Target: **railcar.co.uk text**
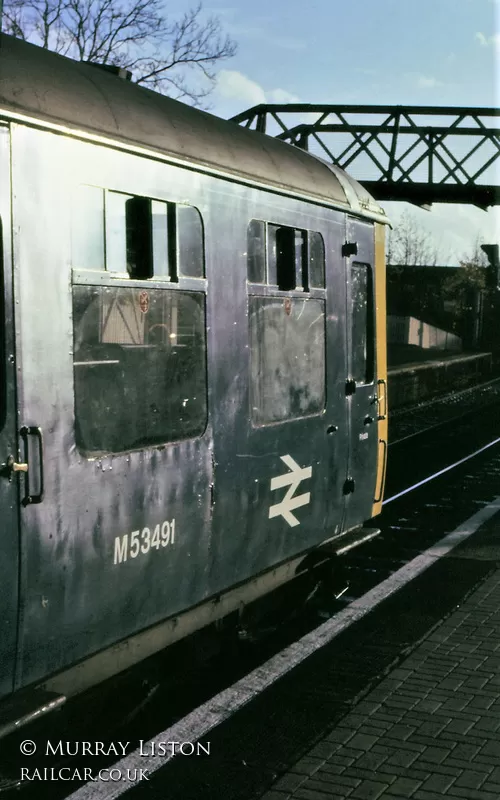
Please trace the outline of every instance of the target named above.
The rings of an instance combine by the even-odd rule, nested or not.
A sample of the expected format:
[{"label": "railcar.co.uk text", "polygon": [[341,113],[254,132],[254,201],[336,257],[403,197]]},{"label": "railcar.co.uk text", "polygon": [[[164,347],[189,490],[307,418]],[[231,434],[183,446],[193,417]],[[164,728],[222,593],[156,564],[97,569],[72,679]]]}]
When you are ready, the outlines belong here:
[{"label": "railcar.co.uk text", "polygon": [[[60,757],[109,756],[123,757],[135,751],[138,756],[147,757],[163,757],[167,759],[177,755],[190,756],[210,756],[210,742],[170,741],[139,740],[138,747],[135,743],[118,741],[118,742],[61,741],[53,742],[48,739],[39,755]],[[47,780],[115,782],[119,781],[138,782],[142,780],[149,780],[147,768],[125,768],[113,767],[96,771],[88,767],[58,767],[21,767],[21,781]],[[33,756],[38,749],[34,740],[24,740],[19,747],[22,755]]]}]

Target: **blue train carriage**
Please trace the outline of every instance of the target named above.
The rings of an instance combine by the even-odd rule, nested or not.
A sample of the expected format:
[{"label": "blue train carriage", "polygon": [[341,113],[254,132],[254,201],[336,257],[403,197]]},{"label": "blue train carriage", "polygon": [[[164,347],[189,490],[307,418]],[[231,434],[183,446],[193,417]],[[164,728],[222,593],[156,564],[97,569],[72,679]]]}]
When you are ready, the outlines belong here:
[{"label": "blue train carriage", "polygon": [[0,215],[1,219],[0,374],[0,607],[2,616],[0,694],[11,710],[3,713],[3,732],[10,730],[18,695],[31,711],[49,708],[256,598],[292,577],[306,555],[326,542],[356,542],[362,522],[380,512],[387,448],[384,213],[355,180],[307,153],[142,88],[102,69],[70,60],[3,35],[0,52]]}]

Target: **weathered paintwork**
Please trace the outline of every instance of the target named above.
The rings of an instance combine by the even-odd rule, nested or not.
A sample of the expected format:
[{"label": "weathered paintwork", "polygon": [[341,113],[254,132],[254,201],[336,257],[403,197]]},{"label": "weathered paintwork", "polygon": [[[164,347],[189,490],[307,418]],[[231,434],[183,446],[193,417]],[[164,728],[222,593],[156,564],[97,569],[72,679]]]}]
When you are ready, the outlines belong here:
[{"label": "weathered paintwork", "polygon": [[[374,266],[374,220],[345,216],[346,195],[334,173],[316,159],[266,139],[217,120],[211,134],[204,128],[207,116],[91,69],[65,60],[81,81],[117,92],[111,103],[121,121],[113,128],[106,103],[90,92],[83,107],[93,112],[81,135],[48,125],[50,120],[81,125],[78,99],[71,96],[71,82],[59,58],[26,45],[27,61],[22,70],[25,94],[0,83],[0,118],[11,125],[0,129],[0,212],[2,217],[7,356],[15,352],[15,364],[8,359],[7,417],[0,431],[0,465],[12,453],[29,461],[30,493],[38,492],[43,467],[45,490],[42,503],[22,505],[25,487],[23,476],[0,477],[0,517],[3,529],[0,544],[0,612],[8,624],[0,645],[0,661],[7,666],[0,677],[0,694],[38,682],[95,653],[197,605],[358,525],[372,513],[379,454],[375,401],[376,378],[346,398],[345,385],[350,369],[350,259],[341,255],[344,241],[358,241],[358,261]],[[72,302],[72,284],[145,287],[202,292],[206,298],[208,420],[204,434],[187,440],[92,459],[79,452],[75,439]],[[326,401],[321,413],[267,425],[252,425],[250,412],[249,295],[302,299],[305,293],[247,284],[247,228],[252,219],[321,233],[325,244],[326,290],[312,290],[306,295],[325,303]],[[123,274],[79,269],[72,236],[73,198],[81,184],[197,207],[204,223],[206,279],[180,278],[176,285],[157,278],[141,282]],[[114,564],[115,538],[175,520],[175,542]],[[295,511],[297,525],[269,509],[283,500],[287,488],[272,489],[272,482],[289,472],[288,462],[310,471],[293,493],[310,493],[309,501]],[[189,152],[165,131],[164,146],[147,129],[148,114],[156,114],[156,131],[169,112],[177,113],[179,126],[197,124],[196,148]],[[224,136],[217,171],[188,168],[164,156],[177,147],[177,159],[200,159],[206,132],[207,145],[219,130]],[[38,457],[38,441],[28,436],[28,453],[18,453],[20,426],[38,426],[44,431],[43,464]],[[10,49],[18,58],[25,45],[8,41],[0,59],[2,70]],[[38,58],[42,77],[37,91],[26,83]],[[361,439],[368,413],[375,417],[368,436]],[[283,179],[291,163],[297,166],[295,181]],[[125,140],[150,147],[150,152],[123,146]],[[139,368],[136,383],[147,386],[148,374]],[[93,129],[109,137],[106,143],[88,136]],[[355,478],[355,492],[345,494],[347,477]],[[37,112],[45,123],[41,129],[32,123]],[[277,172],[267,172],[267,152]],[[44,96],[41,89],[50,74],[52,81]],[[274,182],[280,194],[261,186]],[[307,202],[304,195],[316,196],[317,203]]]}]

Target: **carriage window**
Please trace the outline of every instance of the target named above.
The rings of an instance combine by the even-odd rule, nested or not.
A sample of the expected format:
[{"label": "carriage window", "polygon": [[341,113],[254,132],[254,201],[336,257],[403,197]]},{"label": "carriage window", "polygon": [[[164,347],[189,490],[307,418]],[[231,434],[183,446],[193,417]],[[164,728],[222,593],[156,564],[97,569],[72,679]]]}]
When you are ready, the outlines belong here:
[{"label": "carriage window", "polygon": [[280,289],[286,291],[302,287],[303,232],[290,228],[282,226],[268,225],[268,250],[269,254],[268,271],[268,282],[272,285],[276,285]]},{"label": "carriage window", "polygon": [[170,242],[167,208],[167,202],[151,201],[152,223],[153,261],[153,271],[155,276],[169,278],[169,240]]},{"label": "carriage window", "polygon": [[131,278],[144,279],[153,277],[153,256],[152,215],[151,200],[143,197],[132,197],[125,202],[126,250],[127,272]]},{"label": "carriage window", "polygon": [[321,234],[317,232],[308,232],[308,268],[309,272],[308,279],[308,283],[310,287],[319,288],[324,288],[325,284],[325,254],[323,238]]},{"label": "carriage window", "polygon": [[76,440],[79,449],[88,455],[125,451],[193,437],[204,432],[207,415],[204,294],[190,292],[102,286],[73,285],[74,365]]},{"label": "carriage window", "polygon": [[106,223],[106,270],[114,272],[127,273],[127,250],[126,217],[125,207],[127,200],[131,200],[133,196],[112,192],[106,193],[106,209],[105,213]]},{"label": "carriage window", "polygon": [[325,305],[323,300],[312,299],[250,296],[249,301],[250,320],[251,408],[253,421],[258,424],[270,423],[320,413],[325,407]]},{"label": "carriage window", "polygon": [[79,186],[73,217],[72,261],[74,266],[84,269],[98,269],[129,276],[130,278],[144,280],[154,277],[164,278],[177,283],[180,277],[204,278],[204,241],[202,217],[195,207],[150,199],[146,197],[122,193],[89,186]]},{"label": "carriage window", "polygon": [[147,198],[112,192],[108,192],[106,196],[106,266],[108,271],[123,273],[128,273],[131,278],[144,279],[150,278],[153,274],[152,235],[152,216],[151,201]]},{"label": "carriage window", "polygon": [[74,265],[83,269],[96,270],[104,270],[105,266],[104,210],[104,192],[102,188],[82,185],[78,187],[73,206],[73,235],[72,248]]},{"label": "carriage window", "polygon": [[253,219],[248,226],[247,237],[247,278],[250,283],[266,283],[284,291],[297,289],[307,291],[311,288],[324,288],[325,282],[324,274],[325,256],[323,239],[320,233],[271,224]]},{"label": "carriage window", "polygon": [[351,365],[352,378],[359,384],[367,384],[373,381],[374,372],[373,323],[373,291],[371,267],[365,264],[353,263],[351,267],[352,326]]},{"label": "carriage window", "polygon": [[294,230],[294,250],[295,272],[295,276],[297,288],[303,288],[305,292],[309,290],[307,263],[307,232],[300,230]]},{"label": "carriage window", "polygon": [[186,277],[202,278],[204,275],[204,260],[203,229],[201,217],[199,211],[195,208],[190,206],[176,205],[177,217],[178,257],[179,274]]},{"label": "carriage window", "polygon": [[266,282],[266,263],[265,222],[257,220],[252,220],[249,224],[247,232],[247,273],[248,281],[252,283],[260,283],[262,284]]}]

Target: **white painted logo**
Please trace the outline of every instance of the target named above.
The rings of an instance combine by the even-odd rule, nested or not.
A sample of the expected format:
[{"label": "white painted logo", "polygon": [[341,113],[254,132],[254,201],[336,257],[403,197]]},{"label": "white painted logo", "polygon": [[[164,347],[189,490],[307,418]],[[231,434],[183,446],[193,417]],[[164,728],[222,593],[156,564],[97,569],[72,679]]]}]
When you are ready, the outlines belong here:
[{"label": "white painted logo", "polygon": [[292,528],[300,523],[292,511],[310,502],[310,491],[294,497],[295,492],[302,481],[312,477],[312,467],[301,468],[290,455],[285,455],[280,458],[285,464],[289,468],[290,472],[272,479],[270,485],[271,491],[275,491],[288,485],[289,487],[282,501],[271,506],[269,510],[269,519],[282,515],[287,522]]}]

